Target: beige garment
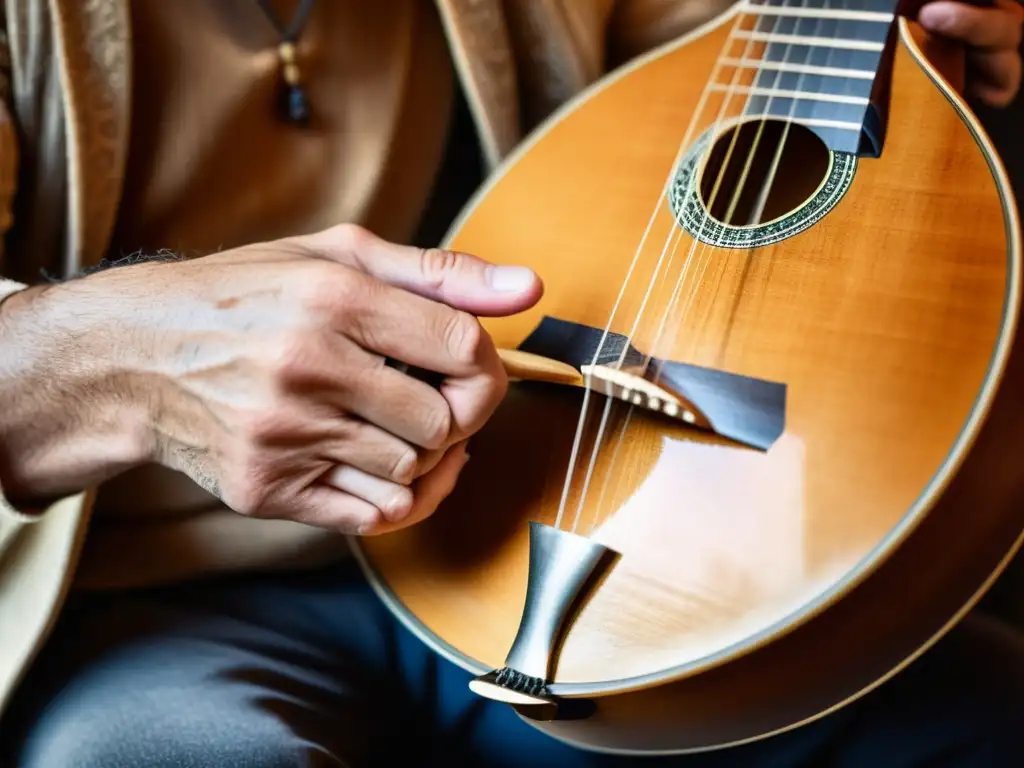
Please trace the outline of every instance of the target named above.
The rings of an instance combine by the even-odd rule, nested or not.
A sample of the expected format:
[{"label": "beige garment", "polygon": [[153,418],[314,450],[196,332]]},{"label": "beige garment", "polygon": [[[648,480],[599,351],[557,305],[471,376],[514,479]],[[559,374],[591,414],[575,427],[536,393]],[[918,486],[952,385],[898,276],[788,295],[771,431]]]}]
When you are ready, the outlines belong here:
[{"label": "beige garment", "polygon": [[[206,252],[323,228],[342,221],[362,222],[387,239],[404,240],[414,229],[441,158],[453,88],[450,60],[437,11],[431,0],[318,0],[298,44],[299,59],[314,120],[307,130],[283,121],[278,108],[281,78],[276,49],[280,39],[255,0],[132,0],[133,102],[126,180],[111,249],[161,248]],[[299,0],[276,1],[280,19],[290,18]]]},{"label": "beige garment", "polygon": [[[134,56],[133,111],[124,196],[112,242],[113,255],[164,249],[196,254],[313,231],[341,222],[357,222],[394,241],[408,240],[417,223],[441,161],[453,93],[453,76],[437,10],[429,0],[332,0],[316,3],[300,40],[299,59],[314,120],[305,129],[284,121],[280,111],[281,78],[276,48],[280,38],[255,0],[132,0],[131,8]],[[239,561],[256,568],[316,564],[345,551],[340,537],[294,523],[239,518],[184,475],[162,467],[148,465],[115,478],[100,489],[76,584],[80,587],[131,586],[196,575]],[[298,2],[276,2],[279,19],[290,19]]]},{"label": "beige garment", "polygon": [[[133,110],[130,85],[138,80],[136,39],[128,0],[0,0],[0,283],[0,298],[39,278],[41,268],[61,275],[91,265],[110,252],[112,226],[121,213]],[[721,12],[735,0],[432,0],[442,18],[447,42],[490,169],[495,169],[539,118],[574,96],[612,65],[682,33]],[[0,715],[60,614],[87,535],[96,554],[92,492],[70,495],[36,509],[16,507],[6,496],[0,480]],[[190,517],[207,528],[205,537],[188,536],[188,542],[205,541],[204,558],[216,547],[225,567],[236,569],[266,561],[268,549],[309,552],[295,528],[239,527],[247,522],[235,514]],[[130,535],[126,533],[118,561],[129,569]],[[169,551],[166,561],[191,555],[185,547]],[[167,535],[171,541],[187,527],[179,526]],[[173,7],[182,0],[150,0]],[[373,145],[374,133],[361,137]],[[117,552],[119,542],[107,539]]]}]

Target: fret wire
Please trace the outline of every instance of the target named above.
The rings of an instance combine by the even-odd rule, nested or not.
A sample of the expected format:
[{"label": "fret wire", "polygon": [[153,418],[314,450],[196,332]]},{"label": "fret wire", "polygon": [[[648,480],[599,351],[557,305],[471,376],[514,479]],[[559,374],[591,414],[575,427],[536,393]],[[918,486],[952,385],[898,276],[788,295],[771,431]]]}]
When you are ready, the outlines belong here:
[{"label": "fret wire", "polygon": [[769,43],[825,47],[853,50],[880,52],[884,51],[884,44],[857,40],[809,36],[780,34],[751,31],[738,31],[733,34],[733,38],[739,40],[750,40]]},{"label": "fret wire", "polygon": [[[719,58],[717,66],[752,71],[755,77],[742,76],[744,84],[725,89],[717,76],[708,87],[719,94],[730,89],[746,102],[742,112],[742,120],[784,120],[814,130],[832,149],[857,153],[873,81],[877,78],[896,4],[895,0],[863,0],[857,3],[835,0],[771,0],[763,6],[756,0],[740,0],[739,13],[749,15],[752,22],[730,30],[729,45]],[[738,53],[734,46],[761,42],[760,52]],[[788,51],[798,52],[792,61]]]},{"label": "fret wire", "polygon": [[740,5],[740,12],[750,15],[761,16],[779,16],[847,20],[886,23],[893,22],[895,14],[882,12],[801,7],[797,8],[785,6],[771,6],[755,4],[747,2]]},{"label": "fret wire", "polygon": [[799,73],[829,77],[857,79],[862,80],[875,80],[876,72],[840,67],[817,66],[797,63],[779,62],[762,59],[741,59],[725,57],[719,60],[722,65],[751,69],[770,70]]},{"label": "fret wire", "polygon": [[882,13],[895,13],[899,4],[898,0],[861,0],[854,2],[846,0],[741,0],[744,5],[757,8],[809,8],[829,10],[852,10]]},{"label": "fret wire", "polygon": [[860,105],[866,105],[870,103],[869,99],[861,97],[815,92],[779,89],[750,86],[732,86],[726,83],[716,83],[711,85],[711,90],[717,92],[731,91],[735,93],[757,96],[770,96],[776,98],[827,102]]},{"label": "fret wire", "polygon": [[[860,132],[862,128],[861,123],[846,121],[833,120],[814,118],[806,118],[795,117],[791,118],[785,118],[791,122],[798,123],[810,127],[832,128],[842,130]],[[749,118],[757,120],[777,120],[782,119],[779,115],[775,115],[768,113],[746,113],[741,116],[745,119]]]}]

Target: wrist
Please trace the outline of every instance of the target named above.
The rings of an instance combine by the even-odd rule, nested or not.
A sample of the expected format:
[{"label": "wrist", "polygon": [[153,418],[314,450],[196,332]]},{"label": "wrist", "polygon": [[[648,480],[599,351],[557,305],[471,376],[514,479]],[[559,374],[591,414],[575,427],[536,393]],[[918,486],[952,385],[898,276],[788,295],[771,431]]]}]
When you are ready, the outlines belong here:
[{"label": "wrist", "polygon": [[9,499],[32,504],[79,492],[145,461],[150,451],[143,410],[116,364],[115,318],[104,313],[102,304],[89,301],[89,291],[77,291],[75,282],[60,285],[31,287],[9,296],[0,309],[0,348],[4,352],[0,371],[0,485]]}]

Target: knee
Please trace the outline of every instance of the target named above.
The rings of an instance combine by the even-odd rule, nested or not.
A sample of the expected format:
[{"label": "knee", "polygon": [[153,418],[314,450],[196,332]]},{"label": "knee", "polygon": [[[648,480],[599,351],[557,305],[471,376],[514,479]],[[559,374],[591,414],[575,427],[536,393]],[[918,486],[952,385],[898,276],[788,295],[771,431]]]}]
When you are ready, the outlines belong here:
[{"label": "knee", "polygon": [[185,765],[215,765],[221,768],[308,768],[326,765],[344,765],[275,721],[243,718],[229,710],[214,713],[201,706],[198,711],[142,701],[126,692],[126,696],[118,702],[104,702],[103,706],[86,708],[84,703],[56,702],[41,714],[29,729],[17,753],[15,764],[27,768],[178,768]]},{"label": "knee", "polygon": [[158,755],[152,748],[145,750],[143,746],[152,730],[152,725],[144,714],[136,711],[131,724],[124,723],[125,713],[122,707],[106,705],[102,710],[88,710],[82,705],[67,705],[59,697],[29,723],[16,755],[16,764],[25,768],[55,768],[60,765],[69,768],[93,768],[166,763],[173,755]]}]

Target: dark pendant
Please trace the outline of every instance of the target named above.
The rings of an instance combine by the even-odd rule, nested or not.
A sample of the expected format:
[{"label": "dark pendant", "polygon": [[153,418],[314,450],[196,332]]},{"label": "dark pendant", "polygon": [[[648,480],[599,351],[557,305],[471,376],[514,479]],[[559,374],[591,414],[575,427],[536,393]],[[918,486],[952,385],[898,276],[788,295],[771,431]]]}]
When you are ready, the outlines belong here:
[{"label": "dark pendant", "polygon": [[293,123],[299,125],[307,125],[309,121],[309,106],[307,98],[301,87],[297,85],[287,85],[285,88],[285,112],[288,120]]}]

